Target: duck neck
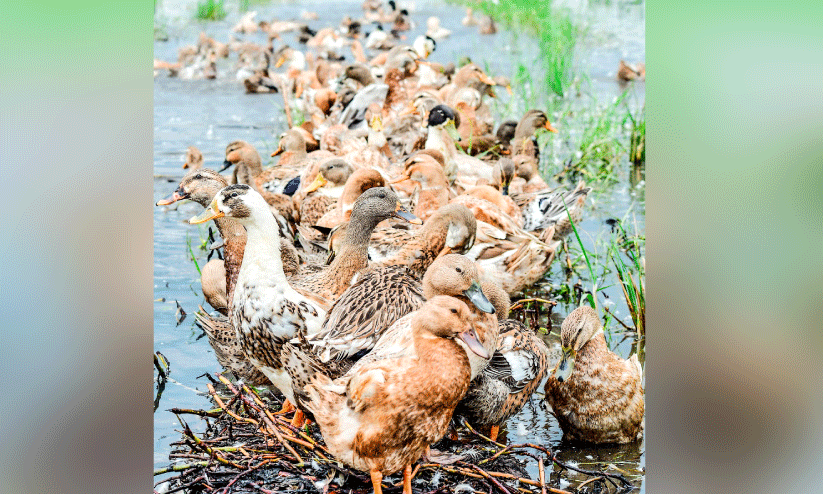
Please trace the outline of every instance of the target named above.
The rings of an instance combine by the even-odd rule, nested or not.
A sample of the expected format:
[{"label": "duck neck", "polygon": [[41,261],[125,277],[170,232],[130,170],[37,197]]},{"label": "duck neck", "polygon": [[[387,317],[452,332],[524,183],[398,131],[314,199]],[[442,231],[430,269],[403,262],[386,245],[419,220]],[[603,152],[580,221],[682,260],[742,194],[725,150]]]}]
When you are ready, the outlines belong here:
[{"label": "duck neck", "polygon": [[236,164],[236,177],[237,183],[243,183],[252,186],[256,191],[255,178],[262,173],[262,166],[259,154],[255,150],[255,152],[243,157],[241,161]]},{"label": "duck neck", "polygon": [[283,268],[280,250],[280,237],[278,225],[276,220],[269,210],[260,213],[253,223],[246,224],[247,239],[240,273],[240,277],[245,278],[261,275],[277,283],[288,283]]},{"label": "duck neck", "polygon": [[226,273],[226,286],[228,306],[232,307],[234,290],[242,263],[246,242],[246,231],[244,227],[234,219],[226,217],[222,217],[214,220],[218,230],[224,241],[224,265]]},{"label": "duck neck", "polygon": [[447,231],[440,228],[429,221],[404,247],[393,256],[382,263],[384,265],[406,265],[408,270],[418,278],[422,279],[426,271],[436,258],[445,245],[444,240],[446,237]]},{"label": "duck neck", "polygon": [[601,355],[609,351],[605,338],[603,330],[601,329],[577,352],[576,363],[581,364],[592,361],[598,361]]}]

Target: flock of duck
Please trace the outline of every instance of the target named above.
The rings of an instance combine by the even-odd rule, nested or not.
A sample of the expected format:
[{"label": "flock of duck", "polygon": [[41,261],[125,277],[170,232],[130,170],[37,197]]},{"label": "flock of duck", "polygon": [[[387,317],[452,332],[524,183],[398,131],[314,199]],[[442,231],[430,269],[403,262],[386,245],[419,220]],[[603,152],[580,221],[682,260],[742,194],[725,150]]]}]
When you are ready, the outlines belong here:
[{"label": "flock of duck", "polygon": [[[538,173],[539,155],[535,133],[556,131],[542,110],[530,110],[518,120],[495,125],[485,100],[498,82],[474,64],[452,69],[425,60],[436,44],[430,36],[410,46],[398,41],[368,48],[377,54],[367,61],[352,25],[377,17],[397,28],[408,15],[367,0],[365,20],[347,20],[348,28],[320,30],[306,39],[306,52],[288,46],[259,48],[264,65],[248,74],[245,86],[259,92],[269,84],[306,117],[302,124],[291,126],[280,137],[273,165],[264,169],[259,153],[248,141],[229,142],[221,171],[207,169],[199,149],[189,148],[184,168],[190,169],[174,192],[157,206],[190,199],[206,209],[189,221],[194,225],[213,220],[221,236],[222,259],[212,259],[201,271],[203,295],[219,315],[196,314],[220,364],[244,381],[274,387],[285,396],[284,411],[295,410],[293,425],[316,422],[331,453],[344,464],[370,473],[375,492],[380,493],[383,475],[404,471],[404,493],[411,493],[412,464],[446,433],[455,412],[496,439],[500,426],[520,410],[544,379],[549,368],[547,347],[535,333],[509,317],[510,296],[535,283],[548,269],[562,240],[582,215],[589,188],[581,183],[571,190],[551,190]],[[632,442],[642,435],[644,405],[641,372],[636,356],[624,361],[608,349],[597,312],[582,306],[566,317],[561,330],[562,357],[546,380],[546,398],[566,438],[592,442]],[[329,56],[341,38],[354,46],[355,63],[346,63]]]}]

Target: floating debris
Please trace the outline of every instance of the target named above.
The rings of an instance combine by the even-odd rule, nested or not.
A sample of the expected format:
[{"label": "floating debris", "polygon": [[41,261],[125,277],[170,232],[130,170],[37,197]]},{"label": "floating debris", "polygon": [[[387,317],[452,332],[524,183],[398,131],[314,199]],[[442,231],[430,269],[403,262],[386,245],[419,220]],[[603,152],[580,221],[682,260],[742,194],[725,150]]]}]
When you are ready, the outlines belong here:
[{"label": "floating debris", "polygon": [[188,314],[186,312],[176,299],[175,303],[177,307],[177,312],[176,310],[175,317],[177,322],[177,326],[179,326],[185,319],[187,315]]},{"label": "floating debris", "polygon": [[[265,402],[259,394],[241,383],[232,383],[222,375],[216,374],[223,386],[207,385],[210,394],[216,405],[212,410],[171,409],[181,423],[183,439],[173,443],[169,466],[155,470],[154,475],[177,474],[157,482],[170,492],[218,492],[227,494],[252,490],[263,492],[282,492],[288,490],[303,490],[307,492],[350,492],[354,494],[371,493],[372,487],[368,474],[340,466],[328,451],[316,426],[299,429],[290,425],[290,417],[275,411],[282,404],[277,398]],[[572,494],[562,488],[570,484],[561,478],[555,487],[547,485],[543,473],[536,479],[531,478],[525,468],[527,461],[535,460],[541,465],[554,465],[558,472],[569,470],[611,483],[617,491],[634,488],[625,475],[579,469],[576,463],[559,461],[549,448],[530,443],[504,445],[490,440],[470,427],[460,428],[469,441],[455,441],[445,438],[432,447],[437,453],[419,461],[414,468],[415,483],[433,487],[441,484],[451,486],[452,492],[500,492],[507,494],[522,492]],[[204,434],[195,434],[182,415],[193,415],[205,421],[206,426]],[[384,484],[392,485],[402,480],[402,472],[384,478]],[[453,461],[449,464],[436,463],[431,459],[449,456]]]}]

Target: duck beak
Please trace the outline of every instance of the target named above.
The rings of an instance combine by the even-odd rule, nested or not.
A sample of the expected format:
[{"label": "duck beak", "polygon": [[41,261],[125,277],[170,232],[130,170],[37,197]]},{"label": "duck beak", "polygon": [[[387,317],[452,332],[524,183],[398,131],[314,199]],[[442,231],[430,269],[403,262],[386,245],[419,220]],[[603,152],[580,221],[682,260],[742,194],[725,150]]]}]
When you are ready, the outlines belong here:
[{"label": "duck beak", "polygon": [[489,359],[490,355],[480,342],[477,334],[473,327],[469,326],[467,330],[459,333],[458,337],[464,342],[472,352],[484,359]]},{"label": "duck beak", "polygon": [[285,63],[286,59],[285,57],[281,56],[277,61],[275,65],[275,68],[279,68],[280,67]]},{"label": "duck beak", "polygon": [[422,220],[406,210],[402,206],[399,201],[397,202],[395,212],[394,210],[393,216],[400,218],[413,224],[420,225],[422,224]]},{"label": "duck beak", "polygon": [[547,130],[554,133],[558,133],[558,130],[554,127],[552,126],[550,122],[547,121],[544,127]]},{"label": "duck beak", "polygon": [[510,84],[508,85],[506,85],[505,89],[510,96],[513,95],[513,91]]},{"label": "duck beak", "polygon": [[198,224],[203,223],[212,219],[220,218],[225,216],[224,212],[219,210],[216,200],[215,200],[200,214],[191,218],[189,221],[190,224]]},{"label": "duck beak", "polygon": [[158,206],[169,205],[181,200],[189,198],[189,194],[184,191],[180,186],[168,197],[157,201],[156,205]]},{"label": "duck beak", "polygon": [[461,138],[456,128],[453,120],[449,120],[444,127],[452,139],[460,142]]},{"label": "duck beak", "polygon": [[412,102],[409,102],[407,106],[398,114],[398,116],[402,116],[409,115],[417,113],[417,109],[413,104]]},{"label": "duck beak", "polygon": [[558,366],[555,370],[555,378],[560,382],[567,381],[573,372],[575,359],[575,352],[572,348],[562,348],[562,356]]},{"label": "duck beak", "polygon": [[227,160],[224,160],[222,168],[219,170],[218,171],[218,172],[222,172],[224,171],[233,165],[233,163]]},{"label": "duck beak", "polygon": [[389,182],[389,184],[395,184],[400,183],[405,181],[410,180],[410,177],[405,175],[401,175],[399,178]]},{"label": "duck beak", "polygon": [[184,162],[184,164],[182,166],[183,169],[185,169],[189,168],[190,164],[188,162]]},{"label": "duck beak", "polygon": [[439,259],[441,257],[449,254],[452,253],[452,249],[446,245],[437,256],[435,260]]},{"label": "duck beak", "polygon": [[495,85],[495,81],[492,78],[485,74],[481,73],[479,79],[482,82],[486,84],[491,86]]},{"label": "duck beak", "polygon": [[329,182],[322,174],[323,173],[318,173],[315,179],[304,191],[305,195],[306,194],[310,193],[320,188]]},{"label": "duck beak", "polygon": [[276,156],[282,152],[283,150],[282,145],[279,144],[277,149],[270,155],[272,157]]},{"label": "duck beak", "polygon": [[502,186],[502,194],[505,195],[509,195],[509,188],[510,184],[507,183]]},{"label": "duck beak", "polygon": [[486,297],[482,291],[481,287],[478,281],[474,280],[468,289],[463,292],[466,297],[481,311],[492,314],[495,313],[494,307]]}]

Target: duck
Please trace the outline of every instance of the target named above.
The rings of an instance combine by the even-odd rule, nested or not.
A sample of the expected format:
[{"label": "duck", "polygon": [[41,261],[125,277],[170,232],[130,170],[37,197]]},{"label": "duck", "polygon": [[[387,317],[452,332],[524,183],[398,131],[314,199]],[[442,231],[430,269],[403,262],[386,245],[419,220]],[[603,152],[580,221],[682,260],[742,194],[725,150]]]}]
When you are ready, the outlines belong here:
[{"label": "duck", "polygon": [[539,151],[532,139],[538,129],[544,129],[554,133],[560,132],[549,121],[547,116],[542,110],[532,109],[527,112],[517,124],[512,142],[512,156],[523,154],[529,156],[539,156]]},{"label": "duck", "polygon": [[553,238],[554,226],[548,228],[542,233],[540,238],[520,227],[498,207],[487,200],[472,196],[462,195],[452,200],[451,204],[461,204],[470,209],[477,219],[477,232],[475,245],[465,254],[478,263],[485,275],[499,283],[507,293],[514,294],[537,282],[548,269],[561,245],[560,241],[544,241],[543,234],[549,239]]},{"label": "duck", "polygon": [[350,219],[353,206],[358,197],[366,191],[375,187],[386,187],[386,181],[381,173],[371,168],[362,168],[353,172],[349,177],[346,183],[334,209],[326,213],[314,224],[324,228],[331,229]]},{"label": "duck", "polygon": [[634,66],[627,64],[624,60],[620,60],[616,77],[619,82],[626,82],[634,80],[645,80],[645,63],[639,62]]},{"label": "duck", "polygon": [[473,379],[465,397],[457,407],[455,414],[463,416],[475,427],[489,431],[488,437],[493,441],[497,441],[500,428],[510,418],[519,412],[544,379],[548,368],[549,349],[539,336],[519,321],[509,318],[510,298],[503,288],[493,281],[483,280],[481,284],[482,289],[496,309],[498,317],[499,342],[488,364],[478,376]]},{"label": "duck", "polygon": [[482,15],[478,21],[478,30],[481,35],[487,35],[494,34],[497,32],[495,24],[493,18],[487,15]]},{"label": "duck", "polygon": [[431,263],[422,279],[402,264],[393,264],[368,269],[341,297],[329,311],[321,329],[310,341],[322,361],[339,360],[356,360],[372,349],[389,327],[401,318],[421,308],[425,301],[439,295],[462,297],[478,311],[492,314],[495,309],[482,290],[479,272],[473,262],[464,256],[457,254],[449,254],[438,258]]},{"label": "duck", "polygon": [[466,13],[465,17],[461,21],[461,25],[468,27],[473,26],[478,24],[477,20],[473,14],[473,10],[470,6],[466,8]]},{"label": "duck", "polygon": [[334,381],[319,373],[306,388],[309,399],[307,406],[313,414],[331,454],[346,465],[369,473],[375,494],[382,494],[382,476],[403,470],[403,494],[411,494],[412,466],[430,446],[445,434],[454,409],[467,390],[471,373],[467,351],[488,358],[470,322],[471,313],[464,302],[441,295],[430,300],[412,317],[408,342],[398,354],[394,348],[385,353],[375,349],[368,359],[362,359],[342,377]]},{"label": "duck", "polygon": [[342,194],[346,183],[354,171],[349,163],[341,158],[336,157],[317,162],[317,171],[314,180],[295,194],[292,198],[299,209],[301,224],[309,226],[316,224],[324,214],[333,209]]},{"label": "duck", "polygon": [[338,252],[333,256],[330,265],[318,272],[293,277],[290,282],[325,302],[324,307],[330,306],[350,285],[359,271],[368,266],[368,245],[371,234],[378,223],[391,217],[395,217],[413,224],[422,224],[421,220],[403,208],[394,192],[384,186],[367,189],[356,201],[352,209],[350,222]]},{"label": "duck", "polygon": [[285,195],[271,192],[266,189],[265,185],[271,178],[270,172],[263,170],[260,156],[256,149],[249,142],[237,140],[227,145],[226,154],[221,172],[234,165],[233,184],[248,184],[261,194],[270,206],[283,220],[277,220],[281,226],[283,235],[287,235],[289,229],[285,222],[294,223],[298,218],[291,198]]},{"label": "duck", "polygon": [[264,198],[250,186],[245,184],[236,184],[225,187],[218,192],[206,210],[188,221],[192,224],[199,224],[216,218],[231,217],[246,228],[247,239],[242,262],[238,275],[230,314],[231,324],[237,333],[241,347],[254,367],[260,370],[291,404],[296,403],[290,377],[281,360],[282,347],[289,340],[305,336],[318,330],[326,316],[326,311],[315,295],[293,287],[286,277],[281,260],[279,227]]},{"label": "duck", "polygon": [[229,318],[224,316],[210,316],[201,306],[199,311],[195,313],[195,322],[205,333],[213,350],[218,363],[238,379],[257,387],[268,387],[272,385],[267,377],[248,360]]},{"label": "duck", "polygon": [[413,213],[424,221],[428,219],[438,209],[447,204],[450,198],[449,185],[441,165],[426,155],[421,155],[421,158],[425,157],[429,159],[421,159],[405,169],[398,179],[394,179],[391,183],[396,186],[399,182],[408,181],[413,182],[414,188],[411,197],[411,201],[414,205],[412,209]]},{"label": "duck", "polygon": [[435,16],[430,16],[427,20],[427,29],[425,35],[435,40],[443,40],[451,35],[452,31],[445,28],[440,25],[440,19]]},{"label": "duck", "polygon": [[555,190],[526,195],[514,196],[513,200],[519,203],[523,216],[523,229],[527,231],[542,231],[552,226],[555,228],[552,238],[554,240],[561,240],[570,234],[573,228],[569,216],[574,223],[578,223],[582,218],[582,211],[591,188],[586,186],[584,181],[579,181],[573,190]]},{"label": "duck", "polygon": [[[211,306],[225,315],[231,305],[231,299],[241,264],[246,241],[246,235],[244,227],[231,218],[221,217],[214,220],[215,225],[223,240],[224,260],[209,260],[201,275],[201,283],[204,295]],[[206,168],[192,170],[184,176],[173,193],[165,198],[157,201],[156,206],[163,206],[187,199],[207,208],[217,193],[228,185],[225,177],[213,170]],[[298,273],[299,256],[293,245],[285,239],[281,238],[281,258],[287,277]]]},{"label": "duck", "polygon": [[197,147],[193,146],[188,146],[185,161],[182,167],[183,169],[187,169],[196,170],[202,167],[204,162],[204,158],[201,151]]},{"label": "duck", "polygon": [[612,443],[625,444],[641,439],[644,427],[644,390],[642,382],[642,370],[636,354],[626,361],[608,348],[600,320],[595,310],[588,306],[577,307],[566,317],[561,326],[561,337],[562,357],[552,371],[545,385],[545,399],[562,430],[564,440],[578,441],[597,444]]},{"label": "duck", "polygon": [[[213,219],[223,240],[224,260],[213,259],[204,266],[201,275],[202,290],[207,302],[223,316],[211,316],[203,310],[195,314],[197,323],[204,331],[220,365],[240,378],[257,386],[270,384],[268,379],[250,363],[241,347],[235,331],[226,315],[232,304],[232,299],[244,253],[246,241],[245,228],[229,216]],[[189,199],[207,208],[218,192],[228,185],[224,177],[214,170],[203,168],[190,172],[183,178],[175,191],[168,197],[158,201],[156,205],[168,205],[178,201]],[[281,259],[286,276],[292,276],[299,271],[299,256],[293,245],[281,236],[280,241]]]}]

